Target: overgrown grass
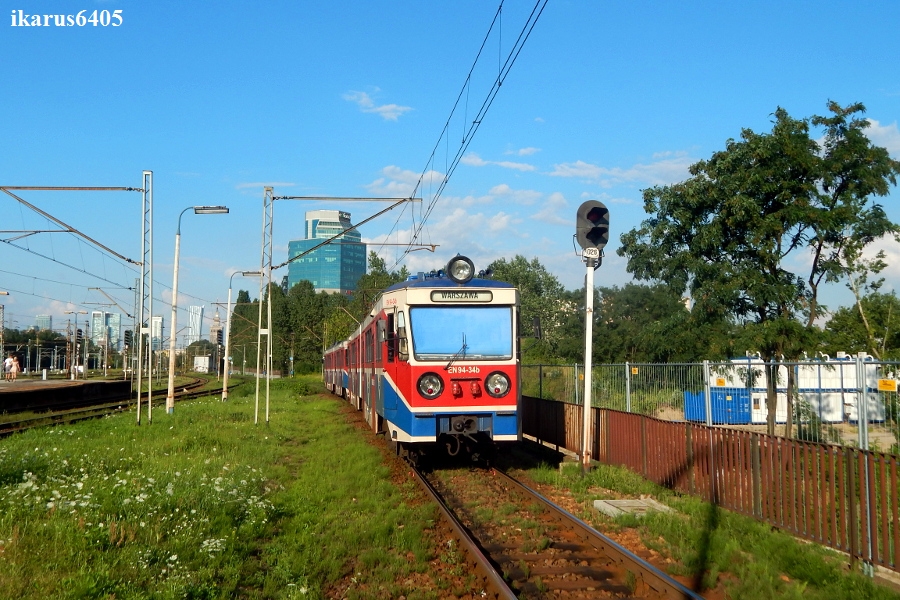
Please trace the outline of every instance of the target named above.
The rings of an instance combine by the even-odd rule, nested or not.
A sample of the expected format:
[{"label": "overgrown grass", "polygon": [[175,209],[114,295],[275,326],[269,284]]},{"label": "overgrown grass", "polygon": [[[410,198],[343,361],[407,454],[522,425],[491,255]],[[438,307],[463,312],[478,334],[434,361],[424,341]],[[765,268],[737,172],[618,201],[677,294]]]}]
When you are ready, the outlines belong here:
[{"label": "overgrown grass", "polygon": [[[650,495],[676,509],[674,514],[652,513],[640,519],[628,515],[612,520],[617,527],[637,529],[647,546],[673,558],[684,566],[675,573],[691,577],[695,583],[701,578],[703,589],[710,589],[722,581],[729,597],[744,599],[798,598],[819,600],[898,599],[900,594],[875,584],[869,577],[846,571],[848,558],[814,544],[806,544],[753,519],[724,510],[693,497],[681,496],[647,481],[626,469],[599,465],[583,477],[578,463],[558,469],[545,464],[529,471],[529,475],[537,481],[570,490],[576,499],[589,507],[595,500],[626,496]],[[592,509],[580,516],[589,521],[609,520]]]},{"label": "overgrown grass", "polygon": [[320,388],[317,382],[302,379],[273,382],[270,425],[253,425],[253,385],[232,391],[226,404],[218,396],[177,405],[174,416],[155,411],[152,425],[135,426],[133,412],[83,424],[35,430],[0,441],[0,598],[311,598],[323,598],[328,588],[348,574],[355,578],[345,597],[428,597],[402,583],[408,574],[429,571],[428,529],[436,517],[430,505],[412,506],[413,485],[394,487],[380,455],[340,414],[341,404],[323,397],[300,395]]}]

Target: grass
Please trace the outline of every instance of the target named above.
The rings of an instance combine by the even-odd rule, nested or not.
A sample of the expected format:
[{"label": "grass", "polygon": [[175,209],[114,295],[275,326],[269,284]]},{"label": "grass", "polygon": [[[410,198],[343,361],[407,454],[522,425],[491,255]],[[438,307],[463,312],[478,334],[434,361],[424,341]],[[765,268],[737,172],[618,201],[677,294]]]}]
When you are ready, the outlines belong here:
[{"label": "grass", "polygon": [[436,515],[430,505],[412,505],[413,487],[393,485],[381,455],[340,413],[341,404],[325,397],[300,395],[319,386],[314,380],[285,380],[273,384],[271,425],[253,425],[253,385],[233,391],[225,404],[216,397],[179,404],[172,416],[159,411],[151,425],[135,426],[133,412],[77,425],[34,430],[0,441],[0,598],[191,598],[323,598],[339,581],[352,581],[345,598],[388,597],[427,598],[429,593],[401,583],[409,574],[429,572],[429,529]]},{"label": "grass", "polygon": [[721,585],[729,598],[768,600],[774,598],[815,600],[898,599],[900,594],[876,584],[869,578],[846,569],[847,558],[814,544],[807,544],[753,519],[726,511],[693,497],[681,496],[647,481],[626,469],[604,466],[596,467],[583,477],[579,464],[565,465],[561,470],[544,464],[527,471],[530,477],[539,482],[570,490],[580,503],[589,507],[595,499],[610,499],[628,496],[650,495],[676,509],[674,514],[652,513],[640,519],[629,514],[612,520],[590,509],[580,516],[588,521],[637,530],[648,547],[672,558],[682,565],[675,573],[689,577],[696,584],[700,579],[704,590]]}]

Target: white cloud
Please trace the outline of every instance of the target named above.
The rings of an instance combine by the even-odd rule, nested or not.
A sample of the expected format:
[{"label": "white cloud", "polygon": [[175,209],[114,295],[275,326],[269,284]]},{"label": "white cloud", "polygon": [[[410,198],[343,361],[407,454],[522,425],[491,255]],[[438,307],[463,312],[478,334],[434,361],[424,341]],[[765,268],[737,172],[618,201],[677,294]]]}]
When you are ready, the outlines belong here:
[{"label": "white cloud", "polygon": [[512,188],[507,184],[499,184],[489,190],[489,195],[507,202],[511,202],[515,204],[528,205],[532,205],[539,201],[544,193],[533,190],[519,190]]},{"label": "white cloud", "polygon": [[534,166],[529,164],[509,161],[487,161],[482,159],[475,153],[469,153],[462,157],[460,162],[468,166],[476,166],[478,167],[490,165],[495,165],[505,168],[527,172],[537,170]]},{"label": "white cloud", "polygon": [[545,223],[566,226],[572,225],[574,221],[573,216],[567,213],[564,209],[568,208],[568,203],[565,198],[561,193],[557,192],[552,194],[547,198],[542,207],[537,213],[533,214],[531,218]]},{"label": "white cloud", "polygon": [[392,165],[382,169],[383,177],[376,180],[365,186],[368,191],[374,195],[389,197],[408,197],[412,194],[421,178],[421,185],[417,193],[420,198],[423,193],[423,188],[435,187],[440,184],[444,177],[442,173],[435,171],[427,171],[424,175]]},{"label": "white cloud", "polygon": [[482,159],[475,153],[470,152],[462,157],[460,160],[461,163],[468,166],[485,166],[489,164],[488,162]]},{"label": "white cloud", "polygon": [[869,138],[875,145],[885,147],[895,159],[900,155],[900,131],[896,122],[889,125],[881,125],[878,120],[868,119],[870,125],[866,131]]},{"label": "white cloud", "polygon": [[540,148],[530,147],[527,147],[516,150],[509,150],[504,153],[510,155],[525,156],[529,156],[534,154],[540,151]]},{"label": "white cloud", "polygon": [[342,95],[343,99],[357,104],[362,112],[378,114],[385,120],[397,121],[400,116],[413,109],[411,107],[394,104],[388,104],[377,106],[369,94],[365,92],[352,91]]},{"label": "white cloud", "polygon": [[628,168],[615,167],[611,168],[603,167],[581,161],[554,165],[554,170],[548,175],[562,177],[576,177],[597,183],[603,187],[609,187],[623,183],[636,183],[646,185],[665,185],[684,180],[690,175],[688,169],[693,161],[684,153],[666,153],[654,155],[660,159],[648,164],[639,163]]}]

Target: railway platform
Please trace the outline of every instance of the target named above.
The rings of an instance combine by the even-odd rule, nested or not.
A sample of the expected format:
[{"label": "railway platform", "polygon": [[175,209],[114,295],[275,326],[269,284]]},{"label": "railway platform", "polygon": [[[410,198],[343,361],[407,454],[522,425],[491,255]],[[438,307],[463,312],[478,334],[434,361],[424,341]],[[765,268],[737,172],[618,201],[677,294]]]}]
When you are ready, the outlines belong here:
[{"label": "railway platform", "polygon": [[123,380],[108,381],[104,380],[71,380],[53,379],[45,380],[37,378],[19,377],[15,382],[0,381],[0,413],[7,412],[41,411],[57,409],[63,407],[76,407],[114,401],[129,396],[132,382]]}]

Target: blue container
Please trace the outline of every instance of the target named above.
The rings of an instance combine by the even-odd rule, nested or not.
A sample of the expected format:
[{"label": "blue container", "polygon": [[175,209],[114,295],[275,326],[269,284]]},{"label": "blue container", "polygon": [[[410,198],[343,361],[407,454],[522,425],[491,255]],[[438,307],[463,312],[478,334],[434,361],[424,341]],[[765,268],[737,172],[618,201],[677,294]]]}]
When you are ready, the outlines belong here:
[{"label": "blue container", "polygon": [[[726,388],[716,387],[711,389],[712,424],[749,424],[751,420],[751,407],[749,390],[745,388]],[[684,398],[685,420],[706,423],[706,405],[704,392],[694,392],[684,391]]]}]

